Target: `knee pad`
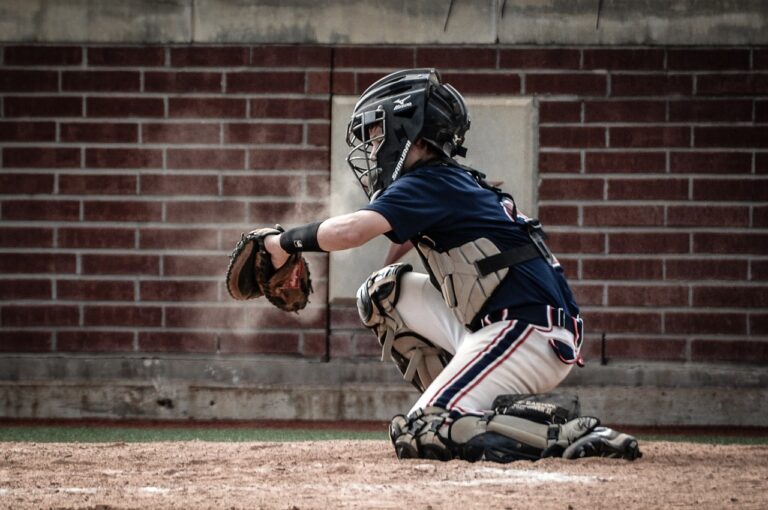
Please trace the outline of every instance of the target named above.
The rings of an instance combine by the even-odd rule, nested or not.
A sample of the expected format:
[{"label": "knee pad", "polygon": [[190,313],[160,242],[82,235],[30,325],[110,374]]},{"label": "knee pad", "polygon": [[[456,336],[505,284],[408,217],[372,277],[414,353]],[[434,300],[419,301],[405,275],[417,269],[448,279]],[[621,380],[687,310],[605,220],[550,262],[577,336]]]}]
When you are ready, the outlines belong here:
[{"label": "knee pad", "polygon": [[408,329],[397,310],[397,304],[401,289],[401,280],[404,274],[412,270],[412,265],[399,263],[393,264],[373,273],[359,288],[357,294],[357,305],[360,318],[364,325],[373,331],[382,347],[382,361],[388,358],[392,360],[403,375],[405,380],[413,384],[419,391],[423,392],[451,359],[451,355],[442,349],[436,347],[427,339]]}]

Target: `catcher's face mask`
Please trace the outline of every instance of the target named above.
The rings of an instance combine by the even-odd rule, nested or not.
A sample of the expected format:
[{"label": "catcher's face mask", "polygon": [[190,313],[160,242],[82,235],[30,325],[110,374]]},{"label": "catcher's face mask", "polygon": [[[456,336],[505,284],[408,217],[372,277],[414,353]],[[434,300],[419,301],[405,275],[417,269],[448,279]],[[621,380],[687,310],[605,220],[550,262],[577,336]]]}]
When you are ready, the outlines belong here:
[{"label": "catcher's face mask", "polygon": [[354,115],[348,125],[346,139],[347,143],[351,149],[347,157],[348,163],[369,199],[373,199],[375,194],[383,190],[383,184],[381,178],[382,171],[377,159],[377,154],[386,141],[386,117],[383,108],[365,112]]}]

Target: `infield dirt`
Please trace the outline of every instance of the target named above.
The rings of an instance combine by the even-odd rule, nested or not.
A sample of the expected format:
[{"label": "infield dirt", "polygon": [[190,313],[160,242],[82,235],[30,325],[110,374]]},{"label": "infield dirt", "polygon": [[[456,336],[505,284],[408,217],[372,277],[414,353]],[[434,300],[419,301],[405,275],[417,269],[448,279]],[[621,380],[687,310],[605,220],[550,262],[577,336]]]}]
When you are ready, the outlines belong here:
[{"label": "infield dirt", "polygon": [[558,509],[619,508],[623,510],[655,508],[767,509],[768,503],[768,446],[719,445],[661,442],[640,442],[644,456],[636,461],[593,458],[574,461],[555,459],[507,464],[397,460],[388,441],[333,441],[282,443],[211,443],[207,442],[66,444],[50,443],[0,443],[0,508],[112,509],[207,508],[331,509],[335,508],[430,509],[519,508]]}]

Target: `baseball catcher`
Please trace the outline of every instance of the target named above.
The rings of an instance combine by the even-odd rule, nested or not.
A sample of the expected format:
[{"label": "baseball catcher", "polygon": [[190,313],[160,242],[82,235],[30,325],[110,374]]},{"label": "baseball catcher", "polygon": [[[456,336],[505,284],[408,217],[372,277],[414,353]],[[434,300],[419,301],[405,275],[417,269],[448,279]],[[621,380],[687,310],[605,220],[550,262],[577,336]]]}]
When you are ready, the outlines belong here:
[{"label": "baseball catcher", "polygon": [[269,298],[270,281],[259,275],[254,283],[248,274],[264,265],[295,274],[301,252],[342,250],[357,247],[382,234],[398,245],[410,241],[421,257],[427,273],[416,273],[409,264],[393,264],[373,273],[358,289],[357,301],[361,322],[375,334],[385,358],[392,359],[403,375],[422,394],[407,413],[393,417],[389,434],[398,458],[489,460],[499,462],[555,456],[570,458],[605,456],[633,460],[641,455],[636,438],[601,426],[597,418],[585,416],[536,396],[553,390],[576,365],[582,365],[583,322],[560,263],[547,247],[541,225],[518,210],[512,196],[486,181],[483,173],[458,163],[455,158],[465,156],[464,137],[471,124],[464,97],[432,68],[397,71],[372,84],[357,101],[347,130],[348,162],[370,203],[358,211],[290,229],[259,230],[258,242],[235,257],[228,287],[235,298],[246,299],[264,293]]}]

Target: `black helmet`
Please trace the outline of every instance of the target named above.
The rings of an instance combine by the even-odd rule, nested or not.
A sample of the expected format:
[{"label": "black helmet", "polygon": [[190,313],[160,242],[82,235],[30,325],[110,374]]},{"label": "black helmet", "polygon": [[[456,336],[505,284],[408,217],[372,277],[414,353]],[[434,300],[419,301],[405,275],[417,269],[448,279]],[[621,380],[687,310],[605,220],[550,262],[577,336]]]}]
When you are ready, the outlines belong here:
[{"label": "black helmet", "polygon": [[[443,157],[466,156],[466,150],[463,146],[464,136],[470,125],[469,115],[463,98],[459,92],[450,85],[442,83],[438,72],[434,69],[426,68],[399,71],[383,77],[368,88],[356,103],[347,131],[347,143],[353,149],[348,153],[347,161],[371,201],[404,172],[403,164],[412,143],[421,138]],[[369,129],[378,124],[382,131],[371,137]],[[374,155],[373,151],[375,143],[379,144]]]}]

